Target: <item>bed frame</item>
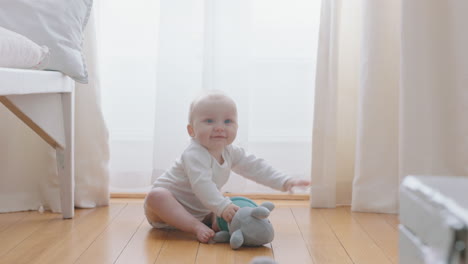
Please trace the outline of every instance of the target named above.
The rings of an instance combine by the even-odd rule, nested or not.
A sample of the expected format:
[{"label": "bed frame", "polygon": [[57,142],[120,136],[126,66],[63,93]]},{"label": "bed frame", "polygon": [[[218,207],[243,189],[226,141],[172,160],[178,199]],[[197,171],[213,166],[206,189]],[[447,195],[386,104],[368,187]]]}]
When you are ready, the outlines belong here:
[{"label": "bed frame", "polygon": [[467,246],[468,242],[468,177],[459,176],[410,175],[405,177],[400,186],[399,194],[400,199],[399,216],[400,223],[399,228],[399,263],[404,264],[442,263],[453,264],[468,264]]},{"label": "bed frame", "polygon": [[0,102],[4,105],[44,140],[52,147],[56,150],[57,166],[60,183],[60,193],[61,207],[63,218],[73,218],[74,214],[74,86],[75,84],[73,80],[60,72],[50,71],[20,70],[21,69],[0,68]]}]

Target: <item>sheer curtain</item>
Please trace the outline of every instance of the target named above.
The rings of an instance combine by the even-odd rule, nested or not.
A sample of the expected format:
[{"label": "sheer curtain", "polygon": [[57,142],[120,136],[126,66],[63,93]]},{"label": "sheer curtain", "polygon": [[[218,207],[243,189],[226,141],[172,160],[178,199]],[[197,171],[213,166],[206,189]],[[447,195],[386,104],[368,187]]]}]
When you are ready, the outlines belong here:
[{"label": "sheer curtain", "polygon": [[[203,89],[223,89],[234,98],[238,105],[240,123],[238,137],[235,143],[270,162],[273,166],[294,176],[305,178],[310,178],[311,137],[318,23],[320,10],[318,1],[296,0],[287,2],[276,0],[208,1],[162,0],[160,2],[142,0],[130,3],[123,1],[105,1],[102,13],[103,53],[104,110],[111,131],[111,190],[117,192],[146,192],[155,178],[172,165],[182,152],[189,140],[186,130],[188,107],[192,99]],[[273,192],[268,188],[260,186],[234,175],[224,190],[231,192]],[[126,14],[126,20],[121,19],[120,11]]]},{"label": "sheer curtain", "polygon": [[311,204],[315,207],[333,207],[339,204],[351,204],[353,210],[392,213],[398,211],[398,187],[402,178],[410,174],[468,176],[468,125],[465,114],[468,110],[467,67],[467,49],[468,35],[464,27],[468,21],[464,13],[468,6],[465,1],[365,1],[324,0],[322,8],[313,139]]}]

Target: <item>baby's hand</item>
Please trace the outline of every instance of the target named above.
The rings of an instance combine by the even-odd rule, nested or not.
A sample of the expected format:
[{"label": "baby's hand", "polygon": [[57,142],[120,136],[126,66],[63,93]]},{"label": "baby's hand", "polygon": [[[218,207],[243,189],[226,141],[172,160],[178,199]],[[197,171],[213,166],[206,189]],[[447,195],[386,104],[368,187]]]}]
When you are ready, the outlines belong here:
[{"label": "baby's hand", "polygon": [[231,203],[231,204],[227,206],[223,212],[222,211],[221,217],[229,223],[233,220],[232,219],[237,211],[239,210],[239,207],[236,205]]},{"label": "baby's hand", "polygon": [[310,185],[310,181],[304,180],[303,179],[291,178],[285,182],[284,187],[285,191],[290,191],[288,192],[292,193],[292,188],[295,187],[306,187]]}]

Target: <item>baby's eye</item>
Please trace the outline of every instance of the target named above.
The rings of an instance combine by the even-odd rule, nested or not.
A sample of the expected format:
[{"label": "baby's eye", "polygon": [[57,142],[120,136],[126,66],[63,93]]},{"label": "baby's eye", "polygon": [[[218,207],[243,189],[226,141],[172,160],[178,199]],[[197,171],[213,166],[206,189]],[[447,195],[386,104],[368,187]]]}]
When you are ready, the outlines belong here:
[{"label": "baby's eye", "polygon": [[225,124],[229,124],[234,122],[230,119],[228,119],[224,121]]},{"label": "baby's eye", "polygon": [[208,123],[212,123],[215,121],[212,119],[206,119],[205,122]]}]

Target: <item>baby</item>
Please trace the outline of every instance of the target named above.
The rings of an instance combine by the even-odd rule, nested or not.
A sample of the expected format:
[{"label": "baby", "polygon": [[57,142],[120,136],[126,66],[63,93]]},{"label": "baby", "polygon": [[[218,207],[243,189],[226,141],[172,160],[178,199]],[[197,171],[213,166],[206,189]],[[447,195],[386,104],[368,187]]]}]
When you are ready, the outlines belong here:
[{"label": "baby", "polygon": [[189,119],[187,130],[192,139],[190,144],[171,168],[162,175],[154,182],[153,187],[146,197],[144,205],[146,217],[151,225],[156,228],[173,227],[194,234],[200,242],[207,243],[219,229],[214,220],[217,215],[230,222],[235,214],[239,207],[233,204],[229,198],[222,195],[220,189],[228,180],[231,170],[240,175],[259,183],[281,191],[290,191],[293,186],[308,186],[311,182],[290,177],[275,170],[263,160],[248,154],[241,148],[230,144],[235,140],[238,128],[236,104],[231,98],[220,92],[212,91],[194,100],[190,106]]}]

